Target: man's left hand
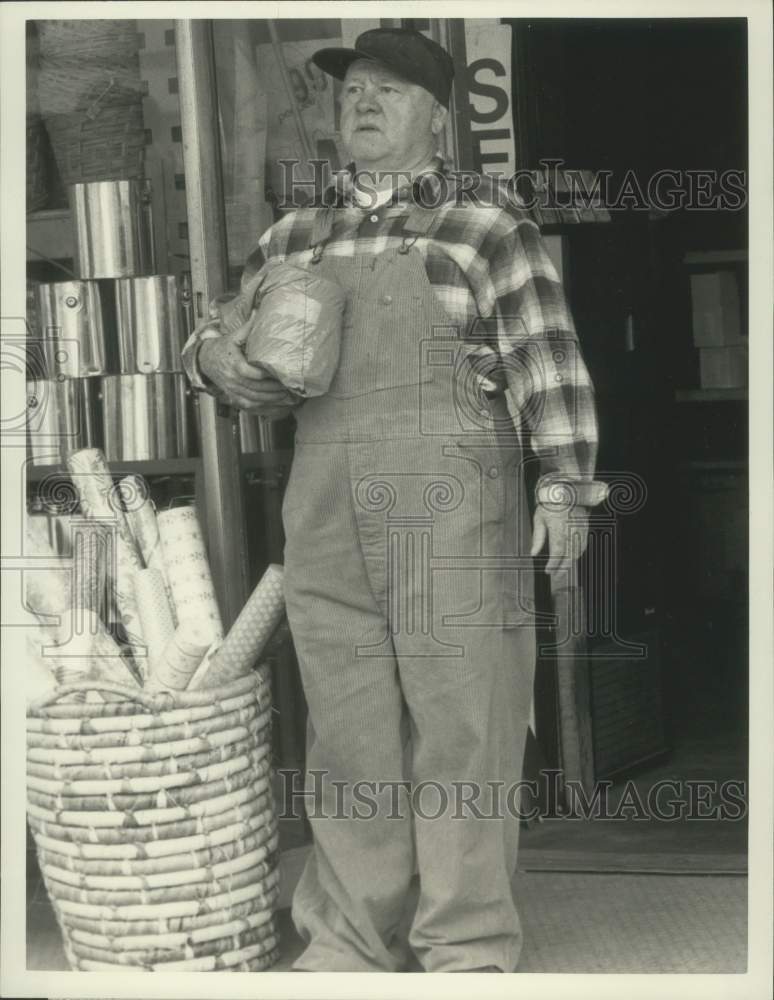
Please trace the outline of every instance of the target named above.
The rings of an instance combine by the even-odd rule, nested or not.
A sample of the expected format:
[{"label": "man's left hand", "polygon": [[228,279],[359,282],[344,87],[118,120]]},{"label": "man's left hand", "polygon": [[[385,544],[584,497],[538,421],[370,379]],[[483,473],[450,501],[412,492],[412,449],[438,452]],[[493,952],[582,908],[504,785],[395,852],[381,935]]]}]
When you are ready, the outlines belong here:
[{"label": "man's left hand", "polygon": [[539,504],[534,513],[532,541],[530,555],[535,558],[545,546],[546,537],[548,541],[549,558],[544,570],[550,574],[572,569],[572,561],[581,556],[586,548],[588,540],[588,511],[585,507],[576,506],[568,510],[551,511]]}]

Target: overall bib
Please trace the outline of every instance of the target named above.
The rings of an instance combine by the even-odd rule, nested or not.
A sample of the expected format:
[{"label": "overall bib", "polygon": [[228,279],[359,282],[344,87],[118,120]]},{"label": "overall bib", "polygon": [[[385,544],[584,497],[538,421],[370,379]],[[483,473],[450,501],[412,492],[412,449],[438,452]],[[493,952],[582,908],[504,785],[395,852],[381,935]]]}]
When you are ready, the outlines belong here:
[{"label": "overall bib", "polygon": [[[512,785],[519,781],[535,671],[531,565],[528,557],[502,565],[502,555],[528,554],[530,532],[518,443],[502,400],[490,401],[464,379],[462,334],[436,299],[414,240],[431,225],[431,214],[414,208],[404,223],[403,244],[376,255],[338,257],[324,249],[333,214],[321,212],[314,259],[322,274],[339,282],[348,292],[340,364],[328,395],[306,401],[298,411],[295,455],[284,503],[286,604],[309,710],[305,802],[314,834],[313,848],[293,900],[293,919],[307,947],[294,968],[315,971],[397,971],[405,967],[410,946],[426,971],[450,971],[493,965],[512,972],[518,960],[522,935],[509,881],[515,869],[518,829]],[[419,895],[410,890],[418,872]]]}]

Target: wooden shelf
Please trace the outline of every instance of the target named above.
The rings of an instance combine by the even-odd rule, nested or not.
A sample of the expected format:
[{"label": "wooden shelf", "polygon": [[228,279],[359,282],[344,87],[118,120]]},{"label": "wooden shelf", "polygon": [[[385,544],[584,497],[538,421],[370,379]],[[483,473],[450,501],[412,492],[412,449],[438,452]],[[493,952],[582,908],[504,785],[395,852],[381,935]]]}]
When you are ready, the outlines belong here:
[{"label": "wooden shelf", "polygon": [[679,389],[675,391],[675,398],[677,403],[691,402],[747,401],[747,388],[740,387],[738,388],[705,388]]},{"label": "wooden shelf", "polygon": [[[109,462],[113,476],[122,476],[134,473],[152,477],[194,475],[201,469],[201,459],[197,457],[184,457],[171,459]],[[289,450],[276,450],[271,452],[242,454],[241,459],[242,471],[250,471],[264,469],[274,469],[290,465],[293,453]],[[39,482],[51,476],[68,476],[68,469],[61,464],[39,465],[28,464],[27,469],[27,479],[31,482]]]},{"label": "wooden shelf", "polygon": [[731,250],[701,251],[696,251],[688,252],[684,257],[684,263],[688,265],[709,265],[743,263],[747,262],[748,258],[748,254],[746,250],[741,249]]},{"label": "wooden shelf", "polygon": [[[139,474],[147,476],[184,475],[195,475],[201,466],[201,459],[197,457],[185,457],[180,458],[156,460],[109,462],[111,473],[115,476],[122,476],[130,474]],[[65,476],[70,474],[65,466],[56,464],[48,465],[34,465],[30,464],[27,468],[27,477],[29,482],[38,482],[50,476],[60,475]]]}]

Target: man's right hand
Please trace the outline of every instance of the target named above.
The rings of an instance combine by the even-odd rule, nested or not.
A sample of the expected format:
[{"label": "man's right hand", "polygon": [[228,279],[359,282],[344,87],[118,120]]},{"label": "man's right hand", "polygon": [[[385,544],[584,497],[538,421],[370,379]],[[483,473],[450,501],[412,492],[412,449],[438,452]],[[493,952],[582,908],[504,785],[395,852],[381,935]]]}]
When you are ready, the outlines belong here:
[{"label": "man's right hand", "polygon": [[216,387],[229,405],[259,413],[293,405],[298,401],[282,384],[260,368],[251,364],[246,360],[242,348],[253,322],[252,316],[243,326],[233,333],[205,339],[200,344],[198,359],[199,369]]}]

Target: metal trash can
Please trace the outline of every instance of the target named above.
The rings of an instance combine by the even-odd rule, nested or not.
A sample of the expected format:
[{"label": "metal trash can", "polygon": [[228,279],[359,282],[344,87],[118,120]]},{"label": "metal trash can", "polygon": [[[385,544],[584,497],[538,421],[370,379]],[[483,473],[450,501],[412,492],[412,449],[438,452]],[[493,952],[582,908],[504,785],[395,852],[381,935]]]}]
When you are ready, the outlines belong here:
[{"label": "metal trash can", "polygon": [[41,283],[35,287],[36,318],[48,375],[52,378],[61,375],[70,379],[103,375],[107,372],[105,326],[102,300],[98,283],[94,281],[68,281],[52,283]]},{"label": "metal trash can", "polygon": [[27,426],[28,442],[33,465],[50,465],[63,464],[69,452],[85,448],[101,447],[102,428],[99,416],[98,381],[88,378],[52,378],[27,381]]},{"label": "metal trash can", "polygon": [[128,374],[107,376],[102,379],[102,395],[104,415],[104,450],[108,461],[133,461],[188,457],[190,445],[188,410],[189,392],[184,374],[172,373],[154,373],[150,374]]},{"label": "metal trash can", "polygon": [[117,331],[121,373],[183,372],[181,353],[183,333],[177,283],[175,275],[154,275],[116,280]]},{"label": "metal trash can", "polygon": [[69,190],[80,277],[89,279],[130,277],[145,274],[153,270],[152,231],[147,208],[148,195],[137,180],[122,179],[74,184]]}]

